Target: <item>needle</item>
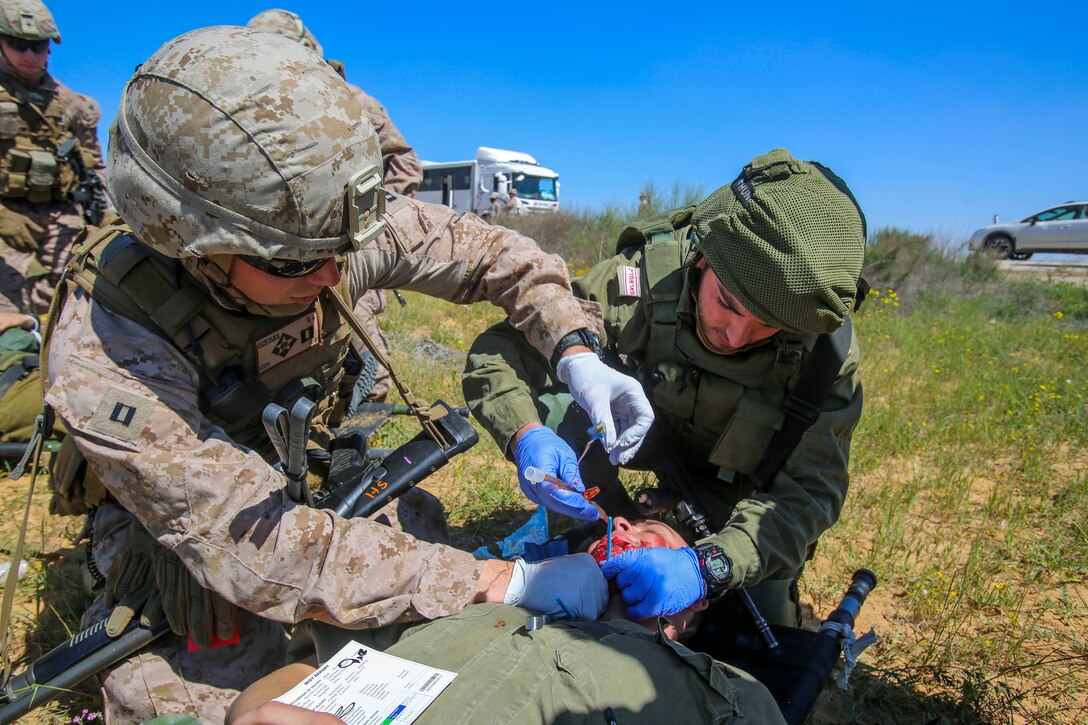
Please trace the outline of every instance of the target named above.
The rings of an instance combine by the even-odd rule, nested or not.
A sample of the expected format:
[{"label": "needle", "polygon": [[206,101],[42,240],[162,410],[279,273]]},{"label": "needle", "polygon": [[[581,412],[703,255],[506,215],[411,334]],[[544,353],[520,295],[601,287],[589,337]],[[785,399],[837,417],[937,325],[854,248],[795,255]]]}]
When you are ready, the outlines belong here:
[{"label": "needle", "polygon": [[577,461],[579,466],[596,440],[603,440],[605,432],[603,424],[599,423],[594,426],[586,430],[590,437],[584,449]]}]

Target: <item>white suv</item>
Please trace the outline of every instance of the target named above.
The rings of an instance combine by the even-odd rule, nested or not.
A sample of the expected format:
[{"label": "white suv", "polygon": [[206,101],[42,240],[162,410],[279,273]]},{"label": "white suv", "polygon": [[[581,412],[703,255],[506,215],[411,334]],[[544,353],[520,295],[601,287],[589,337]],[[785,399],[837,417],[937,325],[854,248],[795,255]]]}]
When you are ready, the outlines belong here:
[{"label": "white suv", "polygon": [[1023,260],[1030,258],[1034,252],[1067,253],[1088,253],[1088,201],[1066,203],[1040,212],[1018,222],[990,225],[974,232],[967,243],[972,251],[989,251],[995,258]]}]

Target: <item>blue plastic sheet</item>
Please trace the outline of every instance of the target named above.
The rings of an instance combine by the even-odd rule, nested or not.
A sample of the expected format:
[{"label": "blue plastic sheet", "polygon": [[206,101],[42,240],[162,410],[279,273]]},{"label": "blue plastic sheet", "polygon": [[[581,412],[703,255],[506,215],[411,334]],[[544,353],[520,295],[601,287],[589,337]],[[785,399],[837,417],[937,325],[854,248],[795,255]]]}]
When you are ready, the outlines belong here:
[{"label": "blue plastic sheet", "polygon": [[547,511],[543,506],[538,506],[528,521],[505,538],[492,544],[481,546],[472,552],[477,558],[504,559],[508,560],[520,556],[531,562],[567,553],[567,541],[550,542]]}]

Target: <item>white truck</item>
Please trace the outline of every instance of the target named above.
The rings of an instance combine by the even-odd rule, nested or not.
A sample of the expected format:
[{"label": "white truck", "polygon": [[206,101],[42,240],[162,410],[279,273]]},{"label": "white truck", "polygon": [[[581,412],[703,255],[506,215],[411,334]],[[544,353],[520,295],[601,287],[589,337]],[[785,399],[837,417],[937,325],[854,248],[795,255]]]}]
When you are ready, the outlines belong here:
[{"label": "white truck", "polygon": [[516,190],[516,208],[513,213],[553,212],[559,209],[559,181],[557,173],[538,164],[534,157],[525,153],[479,146],[474,160],[451,162],[438,162],[422,161],[423,181],[414,198],[422,201],[443,204],[459,211],[469,211],[488,217],[492,209],[490,197],[495,194],[499,203],[505,206],[512,190]]}]

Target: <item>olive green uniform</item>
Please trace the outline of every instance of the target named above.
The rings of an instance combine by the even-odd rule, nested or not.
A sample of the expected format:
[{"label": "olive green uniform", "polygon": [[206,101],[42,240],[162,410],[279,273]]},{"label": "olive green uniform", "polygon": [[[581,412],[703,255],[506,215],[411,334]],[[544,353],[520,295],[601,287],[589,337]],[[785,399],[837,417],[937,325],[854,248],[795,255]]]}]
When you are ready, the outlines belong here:
[{"label": "olive green uniform", "polygon": [[[855,340],[818,417],[766,490],[756,491],[748,479],[783,419],[783,402],[816,337],[782,332],[759,347],[727,356],[709,353],[695,333],[693,292],[698,273],[682,265],[690,248],[683,228],[663,243],[630,249],[593,267],[586,275],[574,281],[575,293],[599,316],[601,339],[608,363],[643,382],[658,420],[631,467],[647,469],[656,458],[675,455],[689,474],[717,532],[706,541],[720,545],[733,561],[733,586],[751,586],[769,579],[782,585],[796,579],[819,536],[838,519],[847,491],[850,438],[862,410],[862,389],[858,372],[859,353]],[[473,413],[508,455],[513,434],[529,421],[541,421],[554,428],[580,453],[590,421],[570,399],[547,363],[508,323],[500,323],[477,338],[470,351],[464,378],[464,394]],[[580,465],[586,486],[616,486],[619,479],[597,445]],[[606,490],[599,499],[611,513],[621,513],[626,499]],[[773,610],[763,612],[768,619],[790,623],[796,613],[782,617]]]},{"label": "olive green uniform", "polygon": [[458,672],[458,676],[416,722],[420,725],[465,723],[562,724],[606,722],[603,710],[611,707],[617,723],[782,723],[782,717],[768,690],[749,675],[668,639],[660,629],[656,633],[627,620],[588,622],[577,620],[555,622],[533,632],[525,629],[528,610],[504,605],[488,604],[467,606],[461,613],[413,628],[386,652],[428,665]]}]

